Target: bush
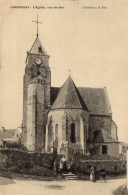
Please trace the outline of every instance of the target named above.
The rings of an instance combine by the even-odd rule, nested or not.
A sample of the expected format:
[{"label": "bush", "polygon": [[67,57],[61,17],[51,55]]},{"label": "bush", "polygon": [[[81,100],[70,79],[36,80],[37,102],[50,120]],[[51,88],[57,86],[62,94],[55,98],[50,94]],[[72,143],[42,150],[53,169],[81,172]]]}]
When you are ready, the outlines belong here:
[{"label": "bush", "polygon": [[[18,173],[22,173],[26,174],[44,176],[49,176],[47,177],[54,175],[53,166],[53,165],[55,158],[53,155],[53,154],[40,153],[23,151],[18,149],[7,148],[5,149],[0,150],[0,170],[3,171],[6,169],[8,172],[11,169],[12,172]],[[58,161],[60,157],[61,156],[57,156]]]},{"label": "bush", "polygon": [[126,185],[122,185],[124,186],[120,186],[120,187],[112,193],[115,195],[127,195],[128,193]]},{"label": "bush", "polygon": [[46,169],[46,168],[38,166],[33,166],[35,167],[27,168],[28,169],[24,168],[22,171],[23,174],[34,175],[39,176],[50,177],[55,176],[55,175],[54,171]]}]

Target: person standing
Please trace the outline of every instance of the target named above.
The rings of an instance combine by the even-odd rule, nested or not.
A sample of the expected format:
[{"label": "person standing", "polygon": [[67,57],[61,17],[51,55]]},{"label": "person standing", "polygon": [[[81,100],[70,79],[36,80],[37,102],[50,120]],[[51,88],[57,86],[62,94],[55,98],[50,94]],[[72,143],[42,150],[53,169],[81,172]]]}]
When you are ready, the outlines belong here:
[{"label": "person standing", "polygon": [[90,181],[95,182],[96,180],[95,169],[93,165],[92,164],[90,176]]},{"label": "person standing", "polygon": [[105,168],[102,168],[100,171],[100,181],[106,181],[106,172]]},{"label": "person standing", "polygon": [[93,171],[95,170],[91,171],[90,176],[90,181],[95,182],[95,171]]}]

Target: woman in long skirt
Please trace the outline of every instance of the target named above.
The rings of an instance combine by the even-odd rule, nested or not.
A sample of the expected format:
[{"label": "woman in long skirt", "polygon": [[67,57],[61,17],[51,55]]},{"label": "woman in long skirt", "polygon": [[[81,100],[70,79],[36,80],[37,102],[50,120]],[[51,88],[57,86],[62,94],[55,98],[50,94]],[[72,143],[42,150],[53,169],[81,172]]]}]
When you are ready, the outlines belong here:
[{"label": "woman in long skirt", "polygon": [[95,172],[96,171],[92,170],[90,176],[90,181],[95,182]]}]

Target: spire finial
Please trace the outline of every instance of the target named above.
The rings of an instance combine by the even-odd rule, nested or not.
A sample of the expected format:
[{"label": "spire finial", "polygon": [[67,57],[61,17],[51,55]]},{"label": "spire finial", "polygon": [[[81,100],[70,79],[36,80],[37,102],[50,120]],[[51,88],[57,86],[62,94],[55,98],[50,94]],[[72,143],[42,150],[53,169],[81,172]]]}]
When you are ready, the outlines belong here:
[{"label": "spire finial", "polygon": [[35,22],[37,25],[37,38],[39,34],[38,33],[38,25],[39,23],[42,24],[42,22],[39,22],[38,19],[38,14],[37,16],[37,20],[32,22]]},{"label": "spire finial", "polygon": [[71,70],[69,68],[68,72],[69,70],[69,77],[71,74]]}]

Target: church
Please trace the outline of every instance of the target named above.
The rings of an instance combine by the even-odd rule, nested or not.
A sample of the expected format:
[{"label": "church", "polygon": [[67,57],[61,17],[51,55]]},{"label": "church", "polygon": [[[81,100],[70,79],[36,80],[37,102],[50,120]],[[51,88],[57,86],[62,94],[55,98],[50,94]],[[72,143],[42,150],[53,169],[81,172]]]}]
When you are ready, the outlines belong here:
[{"label": "church", "polygon": [[23,84],[23,121],[22,144],[30,151],[53,153],[55,149],[58,154],[63,154],[67,158],[73,154],[80,153],[84,155],[90,154],[93,155],[102,155],[119,156],[119,145],[117,131],[117,126],[112,118],[112,112],[106,88],[97,88],[77,87],[70,74],[61,88],[51,86],[51,72],[49,64],[49,56],[41,44],[37,31],[37,36],[31,48],[27,53],[24,79]]}]

